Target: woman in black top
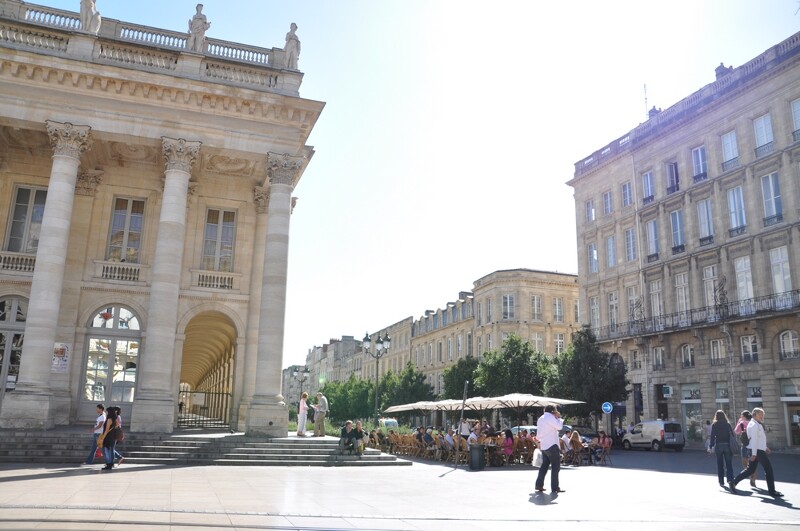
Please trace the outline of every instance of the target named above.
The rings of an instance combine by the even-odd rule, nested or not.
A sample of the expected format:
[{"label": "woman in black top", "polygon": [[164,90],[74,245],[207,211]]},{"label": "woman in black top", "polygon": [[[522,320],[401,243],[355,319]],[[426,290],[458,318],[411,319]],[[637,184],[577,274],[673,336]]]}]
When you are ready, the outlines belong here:
[{"label": "woman in black top", "polygon": [[717,410],[713,424],[709,441],[709,450],[714,449],[717,461],[717,470],[720,487],[724,486],[723,480],[726,472],[728,482],[731,482],[733,477],[732,462],[732,446],[734,437],[733,430],[725,414],[722,410]]},{"label": "woman in black top", "polygon": [[106,408],[107,416],[102,436],[104,440],[102,444],[106,465],[102,470],[111,470],[113,465],[117,435],[120,429],[117,423],[117,414],[115,406]]}]

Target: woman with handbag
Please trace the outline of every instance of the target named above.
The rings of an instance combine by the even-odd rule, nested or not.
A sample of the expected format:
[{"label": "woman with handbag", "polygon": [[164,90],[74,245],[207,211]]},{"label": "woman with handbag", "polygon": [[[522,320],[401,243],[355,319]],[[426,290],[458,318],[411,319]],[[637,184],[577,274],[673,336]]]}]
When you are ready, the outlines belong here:
[{"label": "woman with handbag", "polygon": [[726,475],[729,483],[733,480],[732,457],[732,448],[736,441],[733,430],[724,411],[718,410],[715,415],[708,441],[709,453],[712,449],[716,455],[718,479],[720,487],[724,487],[724,479]]},{"label": "woman with handbag", "polygon": [[305,436],[307,417],[309,408],[306,401],[308,397],[308,392],[303,392],[299,401],[298,414],[297,436],[301,437]]},{"label": "woman with handbag", "polygon": [[113,468],[115,447],[120,429],[117,423],[117,417],[116,408],[111,406],[106,409],[107,418],[104,426],[104,430],[98,439],[98,446],[102,446],[106,465],[100,470],[112,470]]}]

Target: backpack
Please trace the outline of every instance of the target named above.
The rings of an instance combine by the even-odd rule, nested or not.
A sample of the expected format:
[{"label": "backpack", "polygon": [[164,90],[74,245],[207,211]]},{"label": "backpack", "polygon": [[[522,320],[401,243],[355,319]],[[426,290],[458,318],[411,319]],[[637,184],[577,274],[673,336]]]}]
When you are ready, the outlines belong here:
[{"label": "backpack", "polygon": [[749,438],[746,431],[745,427],[741,432],[739,436],[739,440],[743,447],[747,447],[749,444]]}]

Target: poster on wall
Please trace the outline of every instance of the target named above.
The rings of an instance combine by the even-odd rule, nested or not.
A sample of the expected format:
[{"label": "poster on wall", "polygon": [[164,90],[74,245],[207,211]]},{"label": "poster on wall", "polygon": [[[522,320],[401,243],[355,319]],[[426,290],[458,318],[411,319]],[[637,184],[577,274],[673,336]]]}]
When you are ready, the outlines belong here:
[{"label": "poster on wall", "polygon": [[51,368],[51,372],[58,373],[67,373],[69,356],[71,348],[69,344],[63,343],[55,343],[54,346]]}]

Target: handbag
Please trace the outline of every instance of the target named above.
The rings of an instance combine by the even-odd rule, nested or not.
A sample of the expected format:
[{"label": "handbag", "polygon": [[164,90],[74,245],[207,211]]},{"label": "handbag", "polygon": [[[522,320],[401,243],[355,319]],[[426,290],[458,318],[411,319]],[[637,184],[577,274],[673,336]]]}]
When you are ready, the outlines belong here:
[{"label": "handbag", "polygon": [[740,445],[738,440],[731,426],[729,424],[730,436],[730,445],[732,452],[738,453],[741,450]]},{"label": "handbag", "polygon": [[117,442],[121,442],[124,441],[125,437],[123,430],[121,428],[117,428],[116,440]]},{"label": "handbag", "polygon": [[541,450],[538,448],[536,448],[533,453],[532,466],[538,468],[542,466],[543,459]]},{"label": "handbag", "polygon": [[98,447],[95,452],[94,457],[96,458],[100,458],[104,457],[103,451],[101,447]]}]

